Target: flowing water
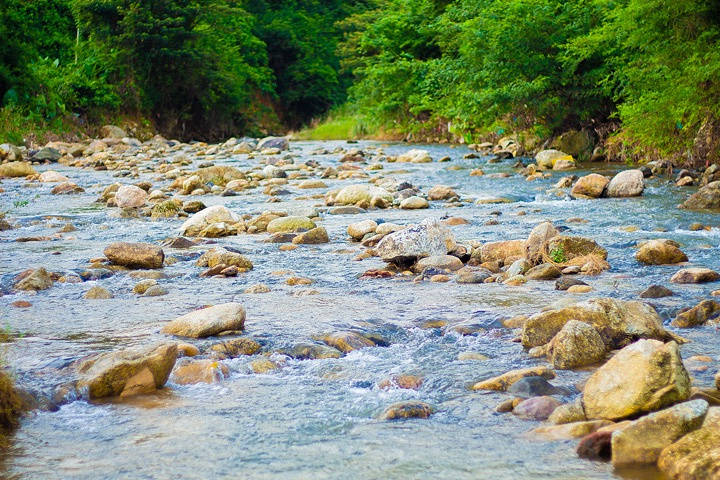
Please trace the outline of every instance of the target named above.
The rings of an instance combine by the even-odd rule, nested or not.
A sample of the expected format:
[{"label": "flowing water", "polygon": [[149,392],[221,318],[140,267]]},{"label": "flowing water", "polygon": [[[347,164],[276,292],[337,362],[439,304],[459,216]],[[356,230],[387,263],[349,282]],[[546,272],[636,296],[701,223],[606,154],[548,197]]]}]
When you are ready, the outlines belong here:
[{"label": "flowing water", "polygon": [[[488,157],[465,159],[467,148],[429,145],[432,158],[451,156],[450,163],[384,164],[384,170],[371,174],[389,176],[427,189],[436,184],[452,185],[462,197],[512,196],[517,202],[491,205],[464,203],[456,209],[435,201],[429,210],[374,210],[358,215],[321,215],[332,242],[284,252],[276,244],[264,243],[265,234],[217,238],[217,244],[238,248],[252,260],[256,268],[231,279],[201,278],[194,259],[210,247],[204,244],[189,250],[165,250],[179,261],[163,269],[168,277],[159,281],[170,293],[159,297],[139,297],[131,292],[136,280],[123,273],[92,282],[57,284],[35,295],[9,292],[13,276],[27,268],[42,266],[54,272],[80,272],[112,241],[156,242],[175,236],[183,219],[109,219],[109,208],[94,202],[102,188],[112,182],[114,172],[85,170],[57,165],[36,168],[58,170],[86,189],[84,195],[50,196],[51,184],[28,184],[23,180],[3,180],[0,206],[19,228],[0,233],[0,271],[2,324],[22,337],[2,348],[20,383],[43,391],[66,380],[63,367],[86,354],[167,340],[159,331],[165,322],[200,306],[235,301],[247,309],[246,336],[261,342],[265,351],[281,350],[326,332],[352,330],[382,334],[392,345],[358,350],[338,359],[288,360],[280,370],[253,375],[248,357],[226,361],[232,375],[222,383],[169,387],[156,394],[117,401],[68,403],[55,412],[36,412],[24,420],[12,440],[12,447],[0,457],[0,477],[16,479],[57,478],[205,479],[209,478],[556,479],[661,478],[657,472],[625,473],[622,478],[607,464],[578,459],[574,441],[541,442],[526,435],[540,423],[493,411],[508,394],[470,391],[472,383],[509,370],[543,363],[529,357],[513,339],[518,333],[501,327],[500,320],[519,314],[533,314],[553,301],[574,295],[554,290],[554,283],[533,281],[517,288],[500,284],[414,283],[409,279],[359,279],[361,272],[385,266],[379,259],[353,260],[364,249],[348,240],[346,225],[368,218],[406,224],[448,215],[465,218],[471,223],[451,228],[459,242],[523,239],[538,222],[552,220],[573,234],[591,237],[608,250],[612,269],[596,277],[583,277],[595,291],[578,297],[608,296],[631,300],[653,283],[666,285],[678,266],[642,266],[633,259],[637,240],[669,237],[681,243],[692,265],[720,269],[718,250],[720,230],[688,231],[691,222],[716,225],[716,215],[675,209],[694,189],[676,187],[666,179],[650,179],[643,197],[627,199],[572,200],[548,191],[561,175],[555,172],[551,179],[527,181],[512,168],[513,160],[488,165]],[[239,214],[313,206],[322,210],[322,200],[294,200],[309,191],[295,188],[291,180],[282,203],[269,203],[259,188],[232,197],[198,196],[206,205],[223,204]],[[713,326],[682,331],[692,342],[682,347],[683,356],[710,355],[715,361],[707,372],[693,372],[695,385],[710,386],[717,368],[719,340]],[[714,285],[671,286],[676,296],[651,301],[667,321],[680,309],[707,298]],[[431,403],[437,412],[430,419],[386,422],[376,419],[389,404],[412,398]],[[290,145],[298,163],[312,159],[323,165],[337,165],[341,154],[309,156],[314,148],[348,147],[344,142],[297,142]],[[425,381],[419,390],[378,389],[378,382],[397,372],[421,375]],[[484,332],[466,337],[442,328],[421,328],[429,321],[484,326]],[[591,371],[559,371],[555,384],[575,388]],[[242,155],[212,160],[244,169],[259,165],[259,160]],[[83,300],[83,294],[94,284],[114,292],[112,300]],[[15,242],[18,237],[52,236],[68,221],[79,229],[45,241]],[[510,172],[510,178],[470,177],[469,170],[480,167],[487,173]],[[168,184],[149,171],[124,183],[150,180],[157,188]],[[314,279],[311,286],[289,286],[285,282],[290,274]],[[460,361],[458,354],[475,351],[491,358],[485,361]],[[261,282],[273,290],[263,294],[245,294],[244,289]],[[384,148],[389,155],[405,152],[410,146],[397,143]],[[596,164],[591,170],[607,174],[622,167]],[[326,180],[331,189],[358,182]],[[31,308],[11,307],[16,300],[29,300]],[[380,145],[361,141],[360,149]],[[585,219],[586,223],[566,222],[573,217]],[[209,159],[193,158],[195,166]],[[194,342],[203,348],[213,341]],[[494,218],[498,225],[483,225]]]}]

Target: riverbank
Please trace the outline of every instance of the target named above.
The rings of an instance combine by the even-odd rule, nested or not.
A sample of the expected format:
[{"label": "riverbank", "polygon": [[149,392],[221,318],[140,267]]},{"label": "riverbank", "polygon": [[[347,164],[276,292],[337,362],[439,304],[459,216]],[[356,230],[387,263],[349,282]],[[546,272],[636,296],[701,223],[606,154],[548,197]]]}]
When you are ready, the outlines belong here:
[{"label": "riverbank", "polygon": [[[513,155],[513,143],[482,145],[320,142],[238,139],[214,145],[178,143],[158,137],[142,143],[108,128],[109,137],[79,145],[49,144],[19,176],[3,179],[0,284],[12,331],[22,333],[7,354],[20,382],[33,386],[60,409],[37,412],[23,422],[2,473],[18,476],[120,477],[119,470],[157,478],[155,457],[184,458],[182,465],[164,467],[173,475],[191,470],[218,477],[241,468],[252,478],[328,476],[403,478],[477,478],[478,474],[502,478],[641,478],[619,466],[577,458],[578,433],[606,427],[691,398],[713,405],[719,365],[713,314],[705,306],[685,311],[713,298],[718,283],[683,283],[670,279],[690,267],[719,271],[717,215],[710,210],[676,209],[716,172],[684,172],[679,185],[669,164],[654,164],[620,174],[618,165],[582,162],[559,151],[534,158]],[[573,405],[588,405],[582,392],[614,368],[613,359],[640,340],[643,351],[664,352],[681,374],[638,391],[672,390],[660,403],[640,403],[641,410],[611,418],[594,407],[579,415]],[[590,357],[585,345],[554,339],[561,334],[566,338],[595,338],[601,356]],[[132,365],[131,371],[105,384],[102,365]],[[561,406],[576,425],[541,419]],[[649,299],[642,293],[657,284],[674,294]],[[519,381],[527,367],[535,374],[512,388],[507,378]],[[715,418],[700,405],[691,418]],[[87,452],[81,459],[68,458],[70,447]],[[659,470],[645,467],[645,478],[662,478]],[[589,366],[567,361],[592,357]],[[644,365],[635,357],[622,365]],[[642,387],[641,374],[630,383]],[[695,326],[679,326],[685,317]]]}]

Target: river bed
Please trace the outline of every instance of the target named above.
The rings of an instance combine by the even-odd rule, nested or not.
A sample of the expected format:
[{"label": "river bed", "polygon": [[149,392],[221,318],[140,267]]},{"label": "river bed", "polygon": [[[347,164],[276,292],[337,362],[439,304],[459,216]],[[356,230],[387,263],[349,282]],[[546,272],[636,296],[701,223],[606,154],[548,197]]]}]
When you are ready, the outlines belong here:
[{"label": "river bed", "polygon": [[[634,244],[645,239],[670,238],[681,244],[690,264],[719,270],[717,215],[676,209],[696,188],[677,187],[667,178],[648,179],[643,197],[573,200],[550,189],[565,174],[555,171],[549,179],[528,181],[513,168],[514,159],[488,165],[488,157],[466,160],[467,148],[422,144],[434,159],[450,156],[450,162],[419,164],[383,163],[383,170],[367,172],[410,182],[425,191],[437,184],[450,185],[465,199],[493,196],[512,196],[514,203],[490,204],[461,203],[458,208],[434,201],[428,210],[372,210],[356,215],[329,215],[322,199],[294,199],[309,194],[290,181],[280,203],[268,203],[260,187],[229,197],[206,195],[196,198],[208,205],[223,204],[239,214],[317,207],[331,242],[281,252],[276,244],[262,242],[268,234],[215,238],[217,244],[236,248],[252,260],[255,269],[232,278],[200,278],[195,261],[210,245],[164,252],[179,261],[162,269],[167,276],[158,282],[170,292],[160,297],[140,297],[131,291],[137,280],[122,272],[98,281],[58,284],[35,295],[11,292],[12,277],[25,269],[43,266],[52,272],[80,272],[113,241],[159,242],[176,235],[183,219],[118,219],[107,216],[111,209],[95,201],[108,183],[150,181],[156,189],[171,183],[148,171],[135,178],[114,178],[114,171],[95,171],[57,165],[36,166],[36,171],[57,170],[86,190],[78,195],[50,195],[51,184],[31,183],[21,179],[3,180],[0,207],[17,228],[0,233],[0,272],[2,325],[21,337],[0,347],[21,384],[42,390],[58,384],[63,366],[88,354],[168,340],[159,330],[166,322],[203,305],[240,301],[247,311],[245,335],[261,343],[265,352],[281,350],[325,332],[355,330],[378,333],[390,340],[390,346],[360,349],[338,359],[288,360],[280,369],[264,374],[253,374],[246,357],[226,361],[231,377],[219,383],[183,386],[170,383],[159,393],[118,401],[72,401],[54,412],[36,412],[24,419],[12,440],[12,447],[0,457],[0,477],[15,479],[55,478],[162,479],[248,478],[519,479],[662,479],[657,471],[615,473],[609,463],[584,461],[575,455],[576,440],[546,442],[532,439],[526,434],[541,423],[494,412],[508,394],[468,390],[474,382],[513,369],[546,363],[544,359],[532,359],[514,339],[518,332],[502,327],[501,320],[520,314],[532,314],[560,298],[605,296],[637,301],[639,292],[653,284],[670,286],[676,295],[650,301],[667,322],[679,308],[696,305],[718,285],[670,285],[669,278],[680,266],[643,266],[634,259]],[[470,224],[451,227],[458,242],[524,239],[536,224],[549,219],[572,234],[590,237],[607,249],[611,269],[595,277],[582,277],[595,291],[576,295],[554,289],[554,282],[532,281],[516,288],[501,284],[413,283],[412,278],[358,279],[367,270],[385,266],[380,259],[353,260],[365,248],[349,241],[347,225],[366,219],[406,224],[447,216],[462,217]],[[714,360],[707,372],[692,372],[695,385],[710,386],[718,369],[718,336],[713,326],[675,331],[693,341],[681,347],[683,356],[710,355]],[[312,159],[324,166],[338,165],[341,154],[309,155],[315,148],[376,148],[377,142],[292,142],[290,151],[299,163]],[[431,418],[391,422],[376,420],[388,405],[406,399],[424,400],[436,409]],[[380,389],[377,382],[400,372],[418,375],[425,379],[419,390]],[[259,165],[259,158],[235,155],[224,158],[190,157],[195,166],[208,161],[245,169]],[[558,371],[554,384],[575,389],[592,371]],[[82,295],[94,284],[112,291],[112,299],[86,300]],[[626,168],[621,165],[597,164],[572,173],[610,173]],[[78,229],[44,241],[16,242],[21,237],[52,237],[68,221]],[[449,328],[462,323],[483,326],[482,333],[463,336]],[[468,176],[475,167],[488,173],[510,172],[508,179]],[[400,154],[415,146],[394,143],[383,147],[388,155]],[[247,294],[243,290],[261,282],[272,288],[267,294]],[[285,284],[291,274],[314,280],[311,286]],[[489,360],[457,360],[466,351],[487,355]],[[326,180],[328,190],[363,181]],[[695,221],[714,228],[690,232]],[[430,321],[443,321],[446,328],[425,328]],[[30,308],[11,307],[18,299],[32,303]],[[212,340],[193,342],[203,348]]]}]

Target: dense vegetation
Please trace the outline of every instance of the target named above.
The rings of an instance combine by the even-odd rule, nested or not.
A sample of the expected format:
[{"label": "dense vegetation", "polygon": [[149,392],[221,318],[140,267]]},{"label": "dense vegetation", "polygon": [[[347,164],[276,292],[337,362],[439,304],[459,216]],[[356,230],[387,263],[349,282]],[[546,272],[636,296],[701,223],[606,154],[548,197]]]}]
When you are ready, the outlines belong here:
[{"label": "dense vegetation", "polygon": [[5,107],[0,115],[0,132],[11,118],[48,122],[57,119],[96,123],[122,115],[149,120],[161,132],[186,138],[214,138],[245,133],[255,134],[299,127],[332,111],[345,126],[350,116],[358,131],[424,132],[431,136],[463,137],[469,141],[518,131],[543,141],[566,130],[585,130],[618,147],[627,156],[667,156],[695,163],[720,160],[720,4],[713,0],[421,0],[34,0],[5,0],[0,7],[0,92]]}]

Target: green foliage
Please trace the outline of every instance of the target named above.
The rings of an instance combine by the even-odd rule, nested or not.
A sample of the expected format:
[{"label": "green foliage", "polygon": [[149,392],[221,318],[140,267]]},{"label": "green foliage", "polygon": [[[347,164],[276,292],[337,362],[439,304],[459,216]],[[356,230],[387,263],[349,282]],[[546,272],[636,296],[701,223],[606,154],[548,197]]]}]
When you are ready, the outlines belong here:
[{"label": "green foliage", "polygon": [[567,261],[567,259],[565,255],[564,249],[560,247],[558,247],[550,251],[549,255],[551,260],[555,263],[561,264]]}]

